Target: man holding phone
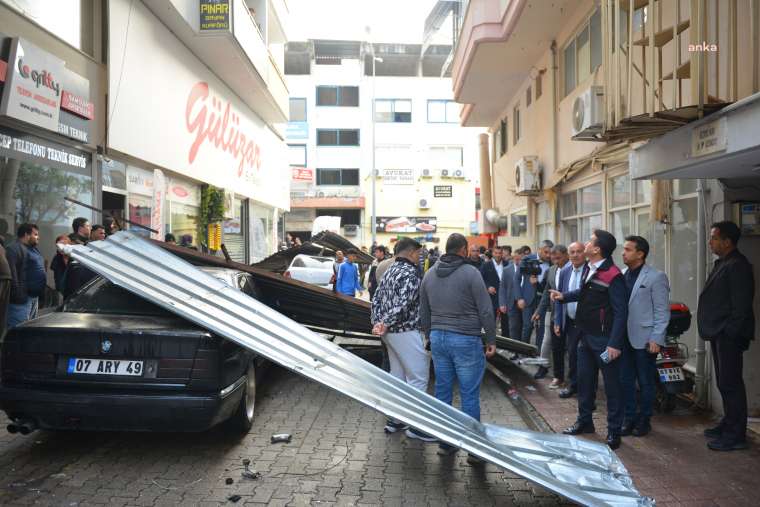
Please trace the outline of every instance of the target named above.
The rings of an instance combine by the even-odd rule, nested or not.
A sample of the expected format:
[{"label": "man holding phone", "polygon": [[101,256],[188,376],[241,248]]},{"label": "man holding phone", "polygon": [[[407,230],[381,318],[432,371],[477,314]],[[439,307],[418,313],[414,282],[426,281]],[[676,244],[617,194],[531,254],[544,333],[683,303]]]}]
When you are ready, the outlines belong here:
[{"label": "man holding phone", "polygon": [[592,417],[595,401],[598,372],[602,372],[607,402],[607,417],[608,431],[606,442],[611,449],[617,449],[621,442],[621,430],[624,414],[624,402],[620,375],[621,371],[619,358],[623,349],[627,319],[627,291],[622,273],[614,264],[611,257],[617,245],[614,236],[606,231],[597,228],[586,245],[585,252],[588,263],[583,272],[581,288],[575,291],[563,293],[552,289],[551,296],[553,300],[566,303],[577,302],[576,323],[581,332],[578,354],[578,385],[579,413],[577,421],[562,433],[573,435],[595,432]]}]

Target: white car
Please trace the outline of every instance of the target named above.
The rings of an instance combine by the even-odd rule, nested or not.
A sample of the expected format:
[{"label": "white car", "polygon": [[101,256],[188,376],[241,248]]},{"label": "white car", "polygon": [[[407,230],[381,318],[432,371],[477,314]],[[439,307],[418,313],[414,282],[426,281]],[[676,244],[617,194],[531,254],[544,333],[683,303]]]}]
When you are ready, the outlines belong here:
[{"label": "white car", "polygon": [[328,257],[324,257],[299,254],[292,261],[290,265],[284,274],[287,277],[315,285],[325,288],[332,289],[331,279],[334,273],[333,266],[335,259]]}]

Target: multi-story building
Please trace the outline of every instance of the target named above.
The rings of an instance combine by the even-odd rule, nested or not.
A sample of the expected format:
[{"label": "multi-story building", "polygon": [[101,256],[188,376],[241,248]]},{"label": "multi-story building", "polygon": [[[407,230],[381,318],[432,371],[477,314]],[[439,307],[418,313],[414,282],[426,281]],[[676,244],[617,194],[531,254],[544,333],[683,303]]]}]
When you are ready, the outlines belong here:
[{"label": "multi-story building", "polygon": [[[620,243],[628,233],[646,236],[653,248],[648,261],[669,274],[673,300],[686,302],[695,313],[698,295],[713,261],[705,251],[705,232],[711,222],[734,217],[734,205],[745,200],[760,201],[756,176],[746,158],[740,163],[735,153],[757,154],[757,139],[751,142],[740,126],[726,131],[735,108],[742,111],[744,122],[760,120],[757,108],[760,65],[760,14],[754,1],[658,0],[580,0],[552,2],[471,0],[463,14],[452,70],[454,97],[463,104],[462,125],[488,128],[491,140],[490,175],[494,201],[482,203],[499,219],[482,225],[492,231],[501,228],[499,240],[508,244],[535,243],[545,238],[561,242],[587,240],[594,227],[612,231]],[[691,354],[686,370],[695,376],[698,401],[720,407],[703,341],[697,338],[695,322],[684,340]],[[745,370],[751,414],[760,412],[760,351],[755,347],[746,358],[752,366]],[[759,259],[760,241],[750,212],[740,248],[749,258]],[[738,174],[754,185],[755,191],[741,195],[734,191]],[[708,162],[714,171],[672,170]],[[619,248],[615,260],[621,264]]]},{"label": "multi-story building", "polygon": [[[422,45],[394,44],[369,44],[358,41],[311,40],[307,42],[290,42],[286,51],[286,73],[290,97],[290,121],[287,134],[293,177],[291,185],[291,211],[286,216],[286,231],[307,240],[316,216],[341,216],[341,233],[359,244],[369,246],[373,239],[386,246],[399,235],[414,236],[431,246],[444,242],[452,232],[468,234],[475,215],[475,180],[477,176],[477,130],[459,126],[459,106],[452,101],[450,78],[440,75],[451,46],[429,46],[422,55]],[[376,168],[373,193],[372,166]],[[373,205],[377,220],[372,225]]]},{"label": "multi-story building", "polygon": [[[223,240],[234,259],[246,262],[262,258],[275,250],[278,215],[289,207],[289,181],[284,127],[287,121],[289,95],[282,72],[289,14],[285,0],[231,0],[215,2],[192,0],[116,0],[100,2],[21,0],[0,2],[0,29],[3,39],[0,57],[5,86],[0,112],[0,228],[0,234],[9,236],[20,222],[34,222],[40,225],[45,258],[52,259],[56,235],[71,232],[71,219],[81,215],[96,224],[108,213],[134,232],[147,232],[134,223],[153,228],[152,236],[162,239],[165,232],[198,246],[205,238],[200,198],[210,185],[226,191]],[[34,75],[48,76],[51,86],[36,86],[35,92],[46,96],[30,104],[32,95],[22,93]],[[87,206],[64,200],[71,197]],[[104,210],[103,215],[86,206]]]}]

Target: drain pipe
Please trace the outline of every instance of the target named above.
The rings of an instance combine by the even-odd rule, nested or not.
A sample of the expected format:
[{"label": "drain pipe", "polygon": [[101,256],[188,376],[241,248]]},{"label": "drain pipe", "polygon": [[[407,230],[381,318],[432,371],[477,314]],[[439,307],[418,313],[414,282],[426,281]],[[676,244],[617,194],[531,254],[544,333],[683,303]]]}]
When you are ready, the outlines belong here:
[{"label": "drain pipe", "polygon": [[552,112],[552,172],[556,172],[558,169],[558,130],[557,95],[558,91],[557,86],[557,72],[558,68],[557,61],[557,44],[555,40],[552,40],[551,47],[552,59],[551,63],[552,69],[551,92]]},{"label": "drain pipe", "polygon": [[[703,179],[697,179],[697,206],[698,210],[697,229],[697,293],[700,294],[703,290],[706,278],[707,253],[705,191]],[[697,405],[701,407],[707,407],[708,378],[706,372],[706,342],[697,336],[695,349],[696,361],[697,361],[695,379]]]}]

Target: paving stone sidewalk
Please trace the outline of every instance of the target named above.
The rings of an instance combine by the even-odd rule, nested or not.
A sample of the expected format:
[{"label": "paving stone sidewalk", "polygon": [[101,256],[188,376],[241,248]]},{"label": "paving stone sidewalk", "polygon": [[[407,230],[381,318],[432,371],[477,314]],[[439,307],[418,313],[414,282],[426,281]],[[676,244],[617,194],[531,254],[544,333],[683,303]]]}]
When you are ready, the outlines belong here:
[{"label": "paving stone sidewalk", "polygon": [[[642,494],[655,498],[658,507],[687,506],[760,506],[757,492],[760,463],[760,443],[756,437],[751,437],[750,450],[722,453],[707,450],[703,430],[716,424],[713,414],[698,413],[687,407],[679,407],[670,415],[656,414],[652,421],[653,432],[644,438],[625,437],[617,453],[633,476],[635,484]],[[521,396],[538,412],[554,431],[561,432],[575,421],[577,414],[577,398],[559,399],[557,391],[548,389],[551,377],[536,382],[532,377],[537,367],[513,365],[505,371],[517,388]],[[606,408],[601,381],[594,420],[596,435],[584,435],[602,443],[606,434]]]},{"label": "paving stone sidewalk", "polygon": [[[334,391],[279,368],[271,370],[260,387],[254,428],[244,439],[219,429],[200,434],[166,434],[36,432],[29,436],[0,434],[0,505],[51,505],[73,507],[83,505],[139,506],[190,505],[233,505],[234,494],[241,496],[235,505],[428,505],[432,506],[545,505],[566,505],[560,498],[495,466],[472,467],[466,463],[466,453],[444,458],[436,454],[437,445],[411,441],[401,434],[383,434],[384,416]],[[487,374],[483,387],[482,408],[484,421],[520,428],[527,427],[497,381]],[[242,459],[251,459],[251,467],[263,475],[258,481],[242,480]],[[291,444],[270,444],[272,433],[292,433]],[[8,421],[0,416],[0,427],[4,428]]]}]

